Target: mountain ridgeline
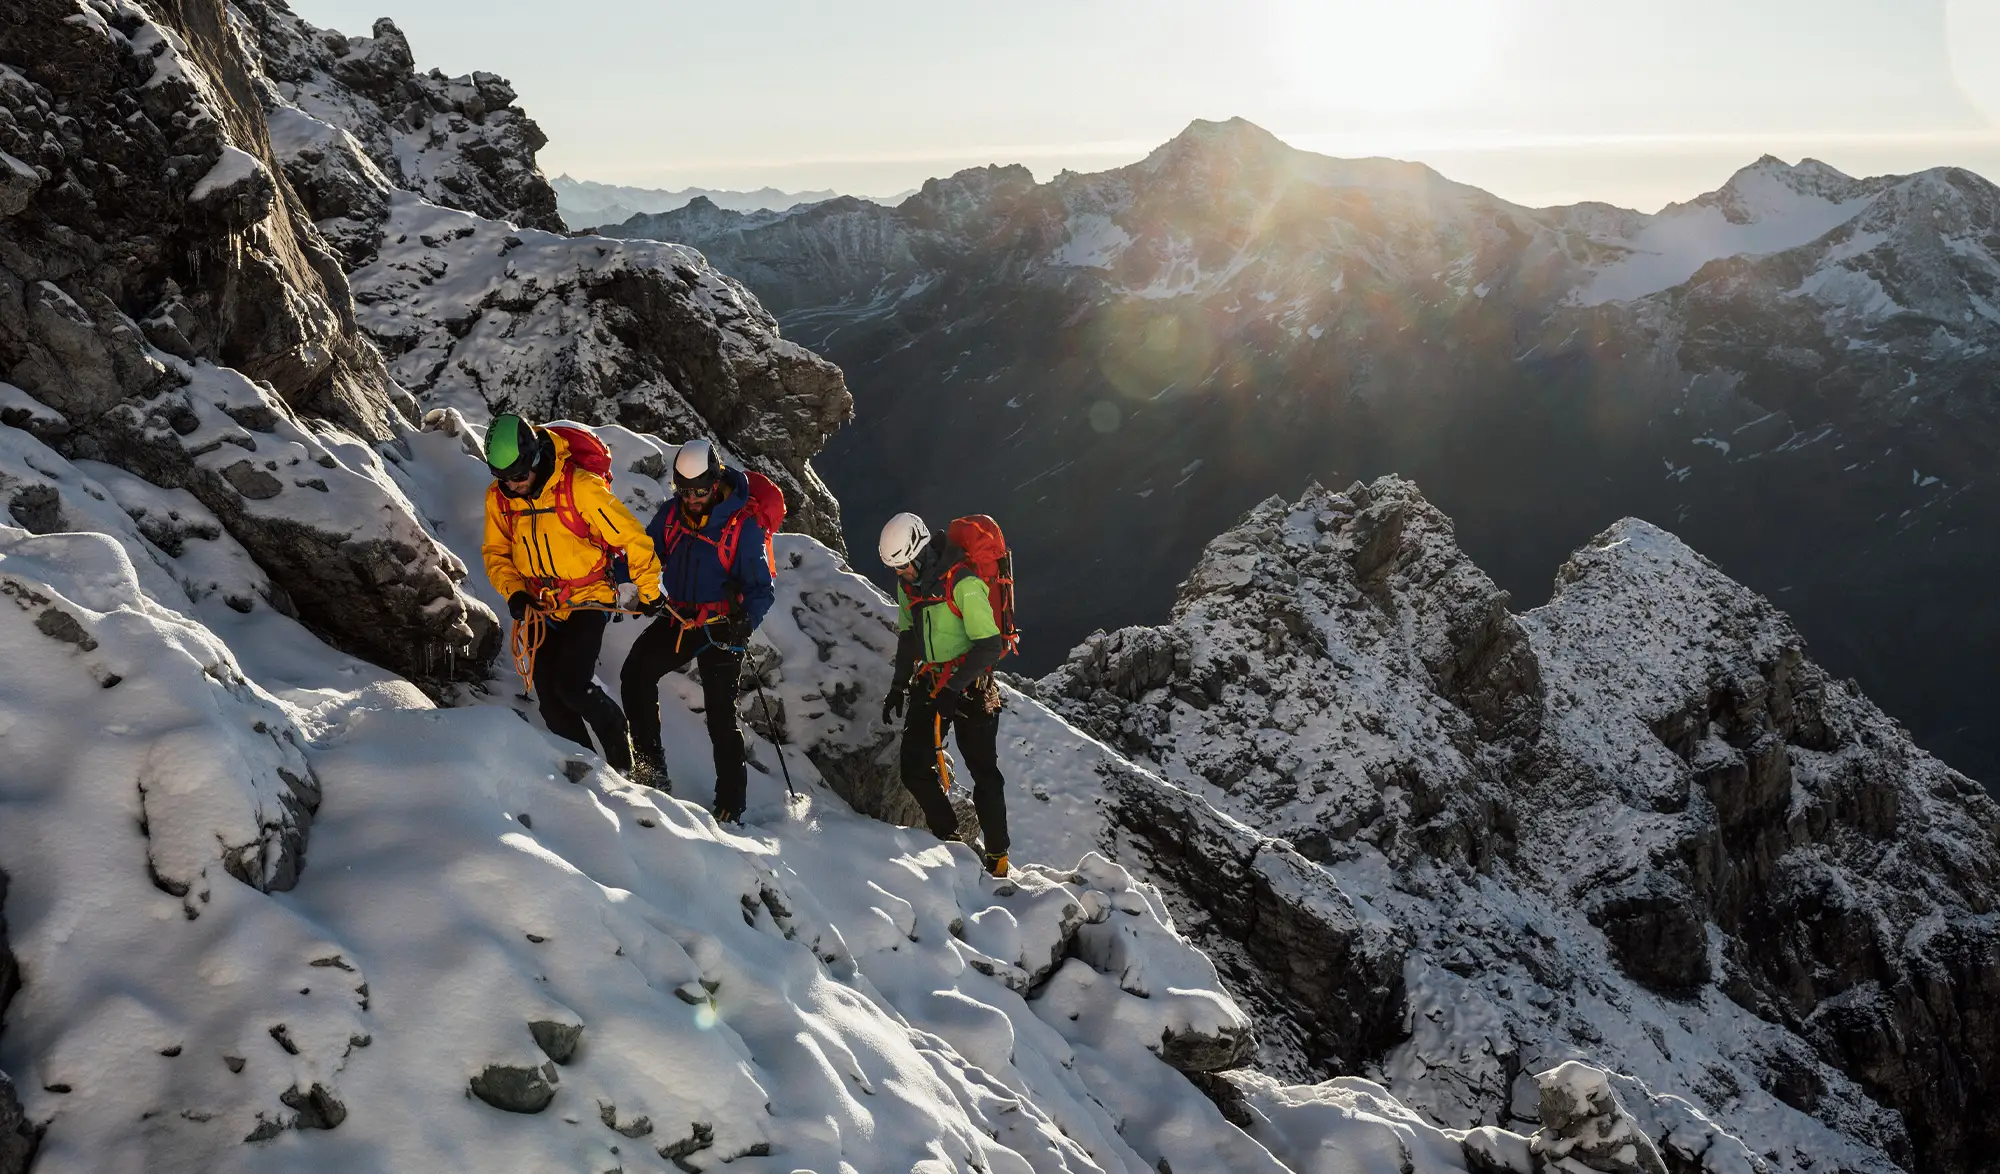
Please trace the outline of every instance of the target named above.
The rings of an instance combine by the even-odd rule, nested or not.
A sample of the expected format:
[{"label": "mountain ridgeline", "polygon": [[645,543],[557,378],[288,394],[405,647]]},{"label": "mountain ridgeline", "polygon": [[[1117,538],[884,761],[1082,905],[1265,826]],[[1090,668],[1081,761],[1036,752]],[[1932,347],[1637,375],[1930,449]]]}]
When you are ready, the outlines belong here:
[{"label": "mountain ridgeline", "polygon": [[1331,159],[1293,149],[1249,122],[1197,123],[1134,166],[1037,183],[1023,167],[976,168],[931,183],[895,208],[845,198],[783,212],[732,213],[701,201],[646,220],[648,234],[691,244],[756,292],[792,336],[841,365],[862,407],[820,460],[860,542],[893,509],[988,510],[1006,521],[1021,551],[1028,664],[1039,672],[1092,630],[1163,612],[1204,541],[1265,495],[1391,471],[1415,478],[1457,520],[1464,545],[1511,593],[1531,604],[1547,595],[1545,569],[1621,515],[1653,518],[1795,615],[1824,664],[1861,682],[1936,752],[1989,783],[2000,778],[2000,730],[1984,710],[2000,689],[2000,616],[1990,604],[2000,486],[1989,477],[2000,448],[2000,189],[1963,169],[1856,180],[1815,161],[1758,160],[1716,191],[1650,216],[1602,204],[1525,209],[1409,162]]}]

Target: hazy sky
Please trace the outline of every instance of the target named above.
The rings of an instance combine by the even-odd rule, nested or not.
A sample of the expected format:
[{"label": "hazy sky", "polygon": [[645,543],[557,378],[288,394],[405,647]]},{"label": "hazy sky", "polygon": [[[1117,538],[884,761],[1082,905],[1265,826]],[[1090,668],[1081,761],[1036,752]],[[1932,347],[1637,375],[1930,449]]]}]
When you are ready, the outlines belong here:
[{"label": "hazy sky", "polygon": [[1021,161],[1043,179],[1063,168],[1090,171],[1133,161],[1196,118],[1247,117],[1308,150],[1414,158],[1511,199],[1536,205],[1596,198],[1651,210],[1709,189],[1761,154],[1817,157],[1857,175],[1954,163],[2000,179],[2000,0],[1014,0],[973,5],[942,0],[564,0],[289,0],[312,23],[364,36],[377,15],[390,15],[409,37],[420,68],[502,73],[551,139],[540,158],[546,173],[649,186],[828,188],[888,195],[969,165]]}]

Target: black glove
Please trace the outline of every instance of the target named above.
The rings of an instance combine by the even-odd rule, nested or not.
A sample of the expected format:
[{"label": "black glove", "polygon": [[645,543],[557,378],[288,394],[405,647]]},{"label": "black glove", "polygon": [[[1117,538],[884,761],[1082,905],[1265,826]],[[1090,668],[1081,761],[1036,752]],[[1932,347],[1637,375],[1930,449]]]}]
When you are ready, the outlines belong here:
[{"label": "black glove", "polygon": [[902,716],[906,702],[906,689],[899,687],[891,690],[884,699],[881,712],[883,725],[889,725]]},{"label": "black glove", "polygon": [[659,595],[650,600],[642,600],[637,603],[636,610],[644,616],[655,617],[665,614],[666,610],[666,601],[663,595]]},{"label": "black glove", "polygon": [[716,643],[738,649],[746,649],[754,630],[746,616],[733,616],[716,624],[714,638]]},{"label": "black glove", "polygon": [[528,591],[516,591],[508,598],[508,609],[515,621],[519,622],[525,618],[526,613],[533,603],[533,598]]},{"label": "black glove", "polygon": [[936,712],[948,721],[955,721],[972,709],[972,700],[959,690],[947,688],[939,693],[933,702]]}]

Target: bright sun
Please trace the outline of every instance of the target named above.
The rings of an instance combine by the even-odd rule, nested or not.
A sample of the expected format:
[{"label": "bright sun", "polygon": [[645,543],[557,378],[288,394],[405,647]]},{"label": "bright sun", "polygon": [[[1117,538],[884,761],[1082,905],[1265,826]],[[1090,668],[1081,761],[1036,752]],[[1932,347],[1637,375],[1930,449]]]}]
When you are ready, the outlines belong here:
[{"label": "bright sun", "polygon": [[1494,68],[1505,29],[1506,0],[1282,0],[1274,6],[1273,49],[1299,96],[1330,109],[1394,112],[1428,109],[1464,96],[1478,86]]}]

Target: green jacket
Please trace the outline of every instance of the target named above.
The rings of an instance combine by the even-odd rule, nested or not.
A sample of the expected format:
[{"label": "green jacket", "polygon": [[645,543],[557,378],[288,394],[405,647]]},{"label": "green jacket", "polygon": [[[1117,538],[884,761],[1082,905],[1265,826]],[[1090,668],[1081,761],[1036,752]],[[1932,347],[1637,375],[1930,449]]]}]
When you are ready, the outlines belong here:
[{"label": "green jacket", "polygon": [[944,664],[964,656],[975,641],[1000,636],[1000,630],[991,605],[987,586],[976,574],[961,573],[951,594],[960,614],[956,614],[942,602],[923,607],[913,614],[907,585],[897,585],[898,632],[908,632],[919,619],[923,622],[918,647],[918,663],[925,665]]}]

